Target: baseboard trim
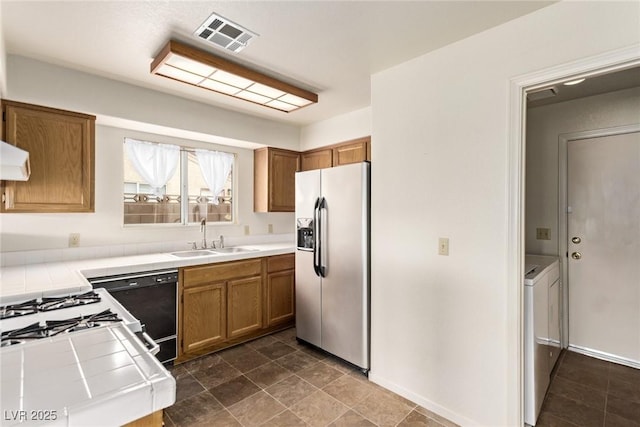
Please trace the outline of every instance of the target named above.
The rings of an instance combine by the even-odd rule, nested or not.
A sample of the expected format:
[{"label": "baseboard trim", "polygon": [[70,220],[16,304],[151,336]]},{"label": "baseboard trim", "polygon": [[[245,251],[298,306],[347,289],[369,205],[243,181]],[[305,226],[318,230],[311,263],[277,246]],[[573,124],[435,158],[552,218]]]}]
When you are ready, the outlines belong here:
[{"label": "baseboard trim", "polygon": [[373,370],[369,372],[369,380],[403,397],[444,418],[461,426],[474,426],[481,425],[481,423],[476,422],[458,413],[452,411],[427,399],[426,398],[403,387],[378,375]]},{"label": "baseboard trim", "polygon": [[592,357],[610,362],[627,366],[638,369],[640,369],[640,361],[633,360],[597,350],[591,349],[584,347],[569,344],[568,350],[572,351]]}]

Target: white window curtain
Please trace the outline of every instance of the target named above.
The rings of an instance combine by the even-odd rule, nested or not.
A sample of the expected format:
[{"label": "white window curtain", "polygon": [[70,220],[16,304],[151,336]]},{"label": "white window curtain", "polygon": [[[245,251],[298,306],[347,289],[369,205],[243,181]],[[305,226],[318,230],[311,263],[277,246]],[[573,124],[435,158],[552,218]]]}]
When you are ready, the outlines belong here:
[{"label": "white window curtain", "polygon": [[219,204],[217,196],[223,189],[232,167],[234,158],[233,154],[229,153],[205,150],[195,150],[198,161],[203,177],[209,188],[213,196],[213,204]]},{"label": "white window curtain", "polygon": [[178,163],[180,155],[180,147],[172,145],[152,143],[148,142],[125,138],[125,145],[129,158],[138,174],[152,187],[155,195],[162,196],[162,189],[175,173]]}]

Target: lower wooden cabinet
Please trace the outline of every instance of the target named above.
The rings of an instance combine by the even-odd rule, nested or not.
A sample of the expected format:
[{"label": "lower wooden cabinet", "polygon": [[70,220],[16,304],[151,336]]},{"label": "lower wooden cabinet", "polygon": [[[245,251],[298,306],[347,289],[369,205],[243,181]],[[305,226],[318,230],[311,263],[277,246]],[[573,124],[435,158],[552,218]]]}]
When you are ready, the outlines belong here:
[{"label": "lower wooden cabinet", "polygon": [[262,328],[262,276],[229,281],[227,284],[228,306],[228,336],[232,338],[243,335]]},{"label": "lower wooden cabinet", "polygon": [[226,319],[227,320],[226,286],[225,282],[221,282],[184,289],[182,299],[182,345],[184,353],[192,352],[224,341],[227,337]]},{"label": "lower wooden cabinet", "polygon": [[178,322],[179,339],[180,343],[177,363],[251,339],[293,325],[295,317],[294,283],[295,279],[294,262],[294,253],[269,257],[181,268],[179,283],[180,300]]},{"label": "lower wooden cabinet", "polygon": [[163,410],[158,410],[146,416],[132,422],[126,424],[122,427],[161,427],[164,425],[163,420]]},{"label": "lower wooden cabinet", "polygon": [[286,254],[268,258],[267,291],[267,324],[271,326],[295,320],[295,258],[294,254]]}]

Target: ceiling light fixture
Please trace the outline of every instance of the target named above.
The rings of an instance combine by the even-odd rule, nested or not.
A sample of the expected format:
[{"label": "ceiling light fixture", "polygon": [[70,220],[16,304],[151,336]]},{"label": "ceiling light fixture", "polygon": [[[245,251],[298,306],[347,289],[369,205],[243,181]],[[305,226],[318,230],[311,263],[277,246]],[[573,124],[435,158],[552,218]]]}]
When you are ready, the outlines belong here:
[{"label": "ceiling light fixture", "polygon": [[578,79],[570,81],[563,83],[563,84],[568,86],[575,85],[581,83],[585,81],[585,78],[580,78],[582,79]]},{"label": "ceiling light fixture", "polygon": [[285,112],[290,112],[318,102],[318,95],[309,91],[299,88],[205,51],[174,41],[169,41],[154,60],[151,65],[151,73],[202,88],[220,93]]}]

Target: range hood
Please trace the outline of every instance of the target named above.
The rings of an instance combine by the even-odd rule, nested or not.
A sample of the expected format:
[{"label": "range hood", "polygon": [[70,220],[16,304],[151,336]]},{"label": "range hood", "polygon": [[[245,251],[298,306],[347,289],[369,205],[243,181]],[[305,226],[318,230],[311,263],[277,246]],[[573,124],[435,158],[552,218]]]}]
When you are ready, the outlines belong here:
[{"label": "range hood", "polygon": [[0,180],[25,181],[29,180],[30,172],[29,153],[4,141],[0,140]]}]

